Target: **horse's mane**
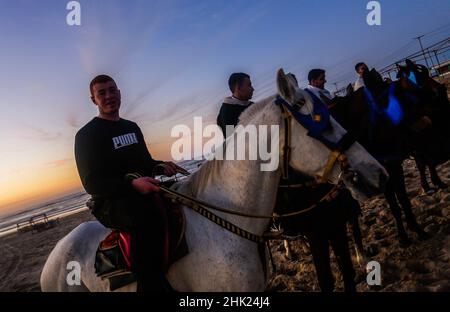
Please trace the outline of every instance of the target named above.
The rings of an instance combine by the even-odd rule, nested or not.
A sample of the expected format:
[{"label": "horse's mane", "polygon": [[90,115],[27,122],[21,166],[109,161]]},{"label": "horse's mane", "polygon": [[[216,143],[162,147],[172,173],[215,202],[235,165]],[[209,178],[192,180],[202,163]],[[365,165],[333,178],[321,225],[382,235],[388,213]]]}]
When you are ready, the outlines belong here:
[{"label": "horse's mane", "polygon": [[256,118],[266,109],[270,108],[267,104],[269,103],[267,102],[272,102],[275,96],[270,96],[260,101],[255,103],[248,108],[240,115],[239,120],[239,125],[247,125]]},{"label": "horse's mane", "polygon": [[[213,158],[212,160],[208,160],[204,162],[198,170],[194,173],[183,183],[186,190],[190,195],[196,195],[194,192],[204,188],[208,183],[208,179],[214,174],[218,173],[224,162],[221,160],[217,160]],[[272,109],[276,106],[272,106],[268,104],[271,103],[275,96],[271,96],[253,104],[241,114],[238,125],[242,125],[244,126],[249,124],[256,119],[268,109]],[[228,137],[223,143],[222,147],[214,153],[220,152],[226,155],[226,149],[227,145],[231,138],[232,137]]]}]

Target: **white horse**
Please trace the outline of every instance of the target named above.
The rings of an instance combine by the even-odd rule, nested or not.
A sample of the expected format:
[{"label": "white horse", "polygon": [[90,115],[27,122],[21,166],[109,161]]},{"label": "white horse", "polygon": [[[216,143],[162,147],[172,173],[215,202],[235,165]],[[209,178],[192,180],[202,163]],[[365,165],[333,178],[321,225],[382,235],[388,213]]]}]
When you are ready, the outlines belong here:
[{"label": "white horse", "polygon": [[[186,218],[186,238],[190,253],[179,260],[168,269],[167,278],[172,287],[178,291],[263,291],[268,283],[258,252],[257,244],[236,235],[222,228],[188,208],[183,207]],[[263,161],[259,159],[254,161],[246,160],[212,160],[207,162],[185,182],[177,186],[177,191],[187,194],[214,205],[249,214],[269,215],[273,212],[280,176],[280,169],[273,171],[260,171],[260,165]],[[94,272],[94,263],[95,253],[99,243],[111,231],[97,222],[87,222],[80,225],[59,241],[49,256],[41,274],[41,291],[109,291],[109,281],[100,279]],[[307,131],[293,119],[291,119],[291,153],[289,164],[293,169],[316,178],[324,171],[330,152],[323,144],[307,135]],[[272,96],[255,104],[244,112],[240,119],[240,125],[279,125],[279,147],[281,152],[284,145],[284,127],[280,108],[273,104],[277,96]],[[351,167],[360,173],[374,190],[380,190],[387,177],[385,169],[356,142],[346,153]],[[312,101],[308,94],[298,88],[292,78],[280,69],[277,79],[279,93],[290,105],[299,101],[304,103],[302,113],[310,113]],[[268,226],[269,219],[255,219],[221,213],[216,214],[238,226],[257,235],[262,235]],[[81,286],[71,286],[65,281],[70,271],[67,264],[76,260],[81,266]],[[332,128],[324,134],[329,140],[336,141],[344,135],[345,131],[332,119]],[[341,172],[340,165],[335,165],[329,177],[330,183],[337,183]],[[365,196],[349,180],[346,185],[356,196]],[[117,290],[120,291],[136,291],[136,282]],[[231,143],[228,139],[224,145],[225,150]]]}]

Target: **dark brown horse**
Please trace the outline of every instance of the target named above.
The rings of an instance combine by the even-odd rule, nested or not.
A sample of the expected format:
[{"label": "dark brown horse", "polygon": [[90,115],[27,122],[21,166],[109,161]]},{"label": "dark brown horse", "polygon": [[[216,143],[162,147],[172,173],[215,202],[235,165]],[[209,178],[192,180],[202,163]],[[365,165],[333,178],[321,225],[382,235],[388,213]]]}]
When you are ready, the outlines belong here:
[{"label": "dark brown horse", "polygon": [[439,83],[430,77],[428,69],[422,65],[416,65],[411,60],[406,60],[406,65],[402,66],[398,65],[398,77],[402,82],[401,86],[405,91],[410,93],[419,98],[424,107],[424,114],[429,118],[426,127],[420,133],[417,138],[419,143],[415,152],[414,156],[420,175],[422,189],[422,193],[428,194],[434,191],[430,186],[426,177],[426,168],[428,167],[430,174],[431,181],[436,188],[443,189],[448,187],[439,177],[436,170],[436,166],[441,163],[447,161],[450,157],[450,127],[448,121],[450,114],[450,106],[445,85]]},{"label": "dark brown horse", "polygon": [[404,214],[408,228],[418,234],[419,238],[426,239],[428,236],[418,224],[412,210],[412,206],[407,194],[404,179],[402,164],[403,160],[413,153],[417,144],[417,136],[414,132],[415,127],[420,130],[420,124],[424,122],[425,115],[421,101],[410,101],[409,96],[403,89],[400,81],[391,84],[385,83],[377,71],[373,70],[366,73],[364,79],[366,87],[358,90],[345,97],[336,98],[331,106],[330,111],[334,118],[350,132],[386,169],[390,175],[390,179],[386,187],[385,195],[396,222],[401,245],[406,246],[411,243],[402,221],[402,209]]},{"label": "dark brown horse", "polygon": [[[347,189],[341,188],[333,197],[323,201],[322,200],[332,193],[335,188],[330,183],[317,185],[287,188],[282,187],[278,190],[276,210],[277,214],[288,214],[294,212],[303,211],[300,215],[293,216],[281,220],[280,225],[284,230],[284,234],[292,237],[303,236],[307,238],[313,259],[320,288],[324,292],[332,292],[335,288],[335,282],[330,263],[330,245],[332,248],[343,278],[345,291],[350,292],[356,291],[355,272],[350,254],[347,236],[347,224],[352,227],[357,253],[363,253],[362,237],[358,221],[361,210],[359,204]],[[292,185],[304,185],[311,182],[311,177],[303,176],[294,171],[290,170],[288,179],[281,182],[281,184]],[[344,139],[340,150],[345,151],[352,143],[345,144]],[[289,243],[285,240],[285,245],[288,255],[290,252]]]},{"label": "dark brown horse", "polygon": [[[358,221],[360,210],[359,203],[353,199],[349,191],[345,189],[341,190],[334,199],[318,204],[319,200],[331,191],[334,186],[327,184],[314,187],[292,188],[280,188],[277,195],[276,213],[282,214],[305,210],[313,206],[315,207],[303,214],[281,220],[281,226],[284,230],[284,234],[291,237],[304,236],[308,241],[314,264],[319,285],[323,292],[332,292],[335,288],[335,282],[330,263],[330,245],[333,250],[338,265],[343,277],[345,292],[356,292],[355,276],[356,276],[350,253],[347,236],[347,223],[354,224],[353,230],[357,233],[356,243],[362,253],[362,241]],[[306,183],[309,177],[304,177],[291,170],[288,179],[282,182],[286,184]],[[289,251],[289,243],[284,245]]]}]

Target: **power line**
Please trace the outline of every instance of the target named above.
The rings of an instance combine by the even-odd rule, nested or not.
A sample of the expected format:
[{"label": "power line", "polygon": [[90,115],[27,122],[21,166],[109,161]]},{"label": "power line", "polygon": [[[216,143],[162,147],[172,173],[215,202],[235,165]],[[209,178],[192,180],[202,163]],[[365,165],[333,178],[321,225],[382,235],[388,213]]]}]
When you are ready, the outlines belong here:
[{"label": "power line", "polygon": [[384,74],[389,73],[396,70],[396,64],[404,61],[407,59],[417,62],[426,60],[427,58],[425,51],[429,54],[432,52],[435,53],[435,57],[446,52],[450,49],[450,37],[445,39],[419,51],[405,57],[381,69],[379,73]]},{"label": "power line", "polygon": [[440,32],[445,29],[450,28],[450,23],[449,23],[445,25],[440,27],[425,34],[422,36],[428,36],[436,32]]}]

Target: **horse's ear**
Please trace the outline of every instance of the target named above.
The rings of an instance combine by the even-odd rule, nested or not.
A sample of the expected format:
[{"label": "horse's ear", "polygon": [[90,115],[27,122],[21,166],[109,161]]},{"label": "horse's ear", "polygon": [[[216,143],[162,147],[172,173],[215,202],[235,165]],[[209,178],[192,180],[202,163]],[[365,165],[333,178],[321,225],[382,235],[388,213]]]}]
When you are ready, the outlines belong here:
[{"label": "horse's ear", "polygon": [[372,68],[371,72],[370,70],[370,74],[371,80],[372,78],[375,83],[375,81],[379,83],[383,82],[383,80],[381,74],[374,68]]},{"label": "horse's ear", "polygon": [[426,77],[430,77],[430,74],[429,69],[425,66],[421,64],[417,64],[416,66],[416,70],[418,70],[418,71],[421,75]]},{"label": "horse's ear", "polygon": [[296,87],[299,87],[299,85],[298,81],[296,77],[293,73],[290,73],[286,74],[286,77],[290,77],[293,82],[294,82]]},{"label": "horse's ear", "polygon": [[294,99],[295,93],[295,89],[292,85],[287,78],[286,74],[284,73],[283,69],[279,69],[277,73],[277,86],[279,95],[284,98],[284,99],[290,103],[292,103]]},{"label": "horse's ear", "polygon": [[366,85],[367,83],[367,82],[369,79],[371,75],[372,71],[364,71],[363,74],[363,80]]},{"label": "horse's ear", "polygon": [[399,79],[402,77],[402,73],[403,73],[407,72],[407,68],[404,66],[397,64],[396,63],[397,67],[397,73],[396,78]]},{"label": "horse's ear", "polygon": [[411,69],[415,67],[415,65],[410,59],[406,59],[405,62],[407,67],[411,68]]}]

